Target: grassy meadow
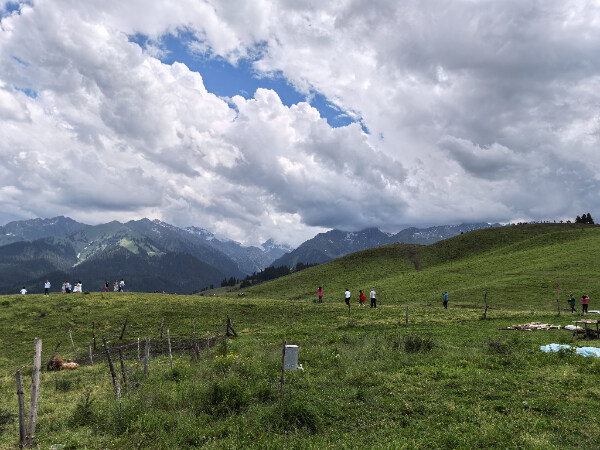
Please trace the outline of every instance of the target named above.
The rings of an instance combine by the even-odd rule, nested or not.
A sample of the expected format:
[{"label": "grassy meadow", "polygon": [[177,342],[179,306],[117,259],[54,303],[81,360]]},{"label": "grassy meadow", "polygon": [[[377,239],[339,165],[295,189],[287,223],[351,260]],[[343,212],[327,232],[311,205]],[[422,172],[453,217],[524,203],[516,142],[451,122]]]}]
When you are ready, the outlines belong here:
[{"label": "grassy meadow", "polygon": [[[535,321],[567,326],[583,316],[568,312],[567,295],[590,295],[590,310],[600,309],[599,227],[544,224],[474,231],[430,246],[393,245],[364,251],[244,291],[245,298],[234,293],[211,297],[126,293],[55,295],[0,296],[0,343],[0,448],[18,448],[17,398],[13,372],[23,365],[27,406],[34,336],[43,338],[43,367],[60,340],[60,356],[73,357],[68,334],[70,329],[79,354],[86,354],[94,321],[98,343],[103,335],[116,344],[124,319],[129,320],[123,341],[132,342],[150,336],[153,342],[158,341],[162,316],[173,338],[191,336],[193,320],[199,336],[222,334],[229,314],[239,337],[224,339],[194,360],[189,353],[176,355],[173,370],[166,355],[152,359],[147,378],[133,353],[126,355],[128,384],[119,403],[116,399],[105,361],[70,372],[43,372],[36,439],[41,449],[60,443],[66,448],[453,448],[493,447],[534,448],[596,447],[600,437],[597,419],[600,415],[600,361],[567,353],[545,354],[538,347],[550,343],[588,344],[564,330],[526,332],[499,330],[505,326]],[[299,361],[306,370],[286,373],[283,406],[279,407],[282,341],[300,345]],[[367,293],[374,286],[378,293],[378,308],[357,308],[358,288]],[[342,293],[347,286],[353,293],[350,327]],[[325,288],[325,304],[312,303],[319,284]],[[450,293],[449,310],[442,309],[441,291]],[[489,305],[488,318],[482,321],[484,292]],[[406,306],[410,323],[405,323]]]}]

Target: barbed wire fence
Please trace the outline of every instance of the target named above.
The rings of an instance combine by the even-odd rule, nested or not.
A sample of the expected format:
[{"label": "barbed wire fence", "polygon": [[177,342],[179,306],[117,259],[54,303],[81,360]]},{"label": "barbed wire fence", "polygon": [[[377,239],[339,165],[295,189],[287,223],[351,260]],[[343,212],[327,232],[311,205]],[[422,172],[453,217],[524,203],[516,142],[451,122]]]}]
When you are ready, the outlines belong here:
[{"label": "barbed wire fence", "polygon": [[[22,432],[26,427],[23,402],[24,394],[22,375],[32,369],[32,398],[35,390],[39,391],[39,376],[36,384],[36,372],[55,373],[55,391],[62,391],[73,383],[59,377],[61,363],[72,362],[78,364],[80,368],[102,364],[108,364],[118,400],[121,396],[120,383],[128,390],[131,386],[132,377],[139,381],[139,376],[148,376],[150,360],[169,354],[170,369],[173,369],[173,355],[181,356],[188,355],[194,360],[198,360],[203,353],[217,346],[219,342],[230,336],[238,336],[228,315],[225,325],[217,327],[212,334],[209,330],[202,337],[196,334],[195,320],[192,324],[193,330],[191,336],[171,336],[168,328],[164,332],[165,318],[162,318],[159,336],[153,337],[147,336],[142,340],[138,337],[135,341],[123,340],[127,323],[126,319],[119,337],[111,340],[102,339],[105,345],[97,346],[94,323],[92,327],[93,340],[87,346],[87,352],[77,354],[77,348],[70,329],[67,333],[72,345],[73,359],[64,359],[58,356],[63,341],[59,341],[47,363],[41,362],[41,339],[35,339],[36,351],[31,363],[25,363],[0,377],[0,393],[4,399],[11,399],[17,392],[18,402],[8,400],[4,402],[8,408],[0,408],[0,433],[11,430],[5,425],[12,425],[12,430],[16,435],[18,427],[21,448],[35,446],[34,439],[35,423],[37,419],[37,402],[31,404],[29,422],[33,428],[27,428],[26,435]],[[98,370],[78,370],[77,385],[83,381],[86,386],[95,386],[107,380],[107,372]]]}]

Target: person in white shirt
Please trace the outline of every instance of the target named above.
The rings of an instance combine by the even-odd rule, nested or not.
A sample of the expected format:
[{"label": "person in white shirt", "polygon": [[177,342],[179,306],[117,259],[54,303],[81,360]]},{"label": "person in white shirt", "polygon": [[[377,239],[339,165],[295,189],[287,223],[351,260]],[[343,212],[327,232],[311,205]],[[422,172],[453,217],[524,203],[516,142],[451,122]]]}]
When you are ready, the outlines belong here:
[{"label": "person in white shirt", "polygon": [[376,308],[376,293],[374,289],[373,287],[370,293],[370,298],[371,302],[370,307],[372,308]]},{"label": "person in white shirt", "polygon": [[347,289],[346,288],[345,295],[345,301],[347,306],[351,306],[350,305],[351,292]]},{"label": "person in white shirt", "polygon": [[20,290],[20,294],[22,295],[26,295],[27,293],[27,291],[25,287],[24,287]]},{"label": "person in white shirt", "polygon": [[119,292],[124,292],[124,290],[125,284],[124,279],[122,279],[119,284]]},{"label": "person in white shirt", "polygon": [[44,295],[47,296],[49,295],[49,290],[51,286],[51,282],[50,284],[49,280],[46,280],[45,284],[44,285],[45,291]]}]

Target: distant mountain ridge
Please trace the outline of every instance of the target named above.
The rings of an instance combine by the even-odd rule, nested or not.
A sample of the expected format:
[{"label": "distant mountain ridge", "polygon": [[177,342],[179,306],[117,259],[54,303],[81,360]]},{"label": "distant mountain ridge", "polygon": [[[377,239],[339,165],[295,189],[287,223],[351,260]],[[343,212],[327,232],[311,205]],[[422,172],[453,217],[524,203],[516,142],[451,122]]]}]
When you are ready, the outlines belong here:
[{"label": "distant mountain ridge", "polygon": [[86,225],[64,217],[57,217],[52,219],[35,219],[10,223],[0,228],[0,293],[15,293],[24,285],[31,292],[40,292],[44,279],[52,277],[53,284],[82,279],[90,290],[99,290],[107,280],[112,282],[114,277],[125,278],[129,289],[144,291],[190,292],[200,290],[211,285],[219,286],[221,280],[231,277],[239,279],[270,264],[275,259],[272,255],[280,256],[286,249],[271,242],[270,248],[246,247],[233,241],[220,241],[205,230],[203,234],[174,226],[158,220],[141,219],[122,223],[115,221],[98,225]]},{"label": "distant mountain ridge", "polygon": [[285,265],[293,267],[300,262],[307,264],[321,264],[355,252],[393,243],[404,243],[428,245],[469,231],[484,228],[502,226],[499,224],[478,223],[436,226],[427,228],[419,228],[411,227],[394,234],[385,233],[376,228],[369,228],[356,232],[351,232],[334,229],[317,235],[313,238],[306,241],[290,253],[284,255],[273,262],[274,267]]}]

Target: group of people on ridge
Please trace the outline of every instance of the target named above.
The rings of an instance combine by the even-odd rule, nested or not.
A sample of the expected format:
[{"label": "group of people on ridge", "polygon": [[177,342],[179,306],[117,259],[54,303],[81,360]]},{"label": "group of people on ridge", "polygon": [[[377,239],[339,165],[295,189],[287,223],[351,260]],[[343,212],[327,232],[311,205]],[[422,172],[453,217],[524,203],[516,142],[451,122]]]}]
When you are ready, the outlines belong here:
[{"label": "group of people on ridge", "polygon": [[[376,308],[376,292],[374,288],[370,292],[370,308]],[[365,307],[366,300],[367,300],[362,290],[359,290],[359,307]],[[345,294],[345,302],[347,306],[350,306],[351,293],[347,287]]]},{"label": "group of people on ridge", "polygon": [[81,281],[80,281],[72,286],[69,281],[65,281],[62,285],[61,290],[62,293],[82,293],[82,285]]},{"label": "group of people on ridge", "polygon": [[[124,279],[121,279],[121,281],[115,280],[113,284],[113,291],[116,292],[124,292],[125,284]],[[105,284],[105,292],[109,292],[110,282],[107,280]]]},{"label": "group of people on ridge", "polygon": [[[581,298],[582,304],[582,313],[585,313],[584,314],[588,312],[588,308],[590,297],[584,294]],[[574,294],[571,294],[569,300],[568,298],[568,302],[571,308],[572,313],[576,312],[575,305],[576,300]]]}]

